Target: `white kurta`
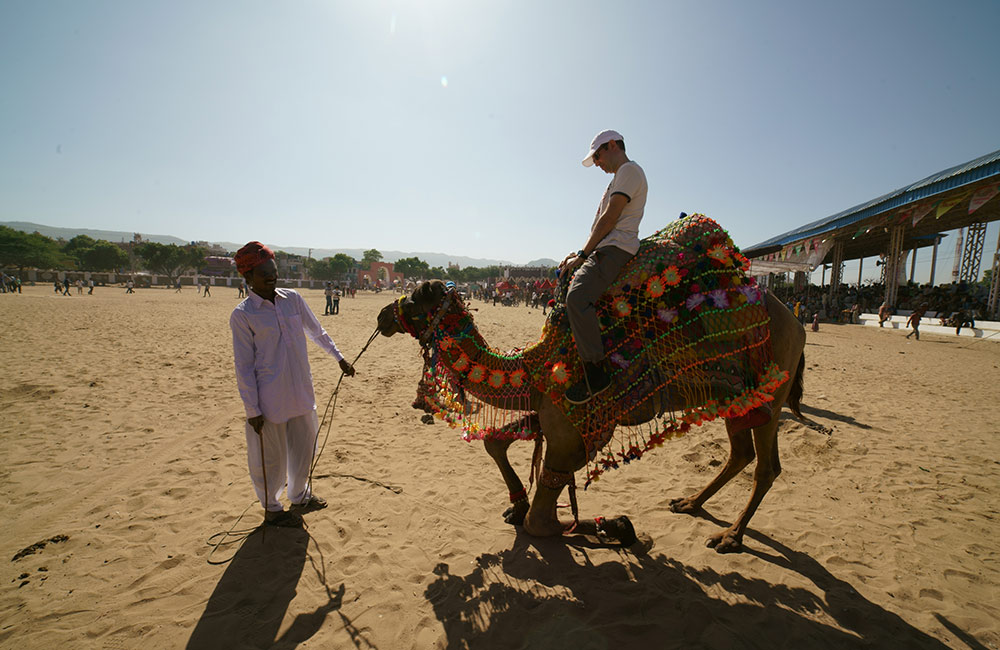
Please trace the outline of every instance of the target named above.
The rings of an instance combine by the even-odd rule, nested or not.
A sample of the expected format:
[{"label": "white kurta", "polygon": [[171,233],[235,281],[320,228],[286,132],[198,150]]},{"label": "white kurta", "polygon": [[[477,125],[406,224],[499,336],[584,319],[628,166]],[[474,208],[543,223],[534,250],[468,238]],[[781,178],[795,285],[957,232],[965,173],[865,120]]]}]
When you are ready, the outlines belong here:
[{"label": "white kurta", "polygon": [[247,418],[263,415],[266,421],[259,436],[247,422],[246,430],[249,471],[259,500],[269,512],[283,510],[279,498],[287,482],[288,497],[292,503],[303,503],[312,495],[308,480],[310,464],[315,452],[318,423],[315,407],[315,398],[305,340],[307,336],[339,361],[344,357],[299,294],[293,290],[277,289],[274,304],[252,292],[232,313],[230,321],[232,332],[237,383]]}]

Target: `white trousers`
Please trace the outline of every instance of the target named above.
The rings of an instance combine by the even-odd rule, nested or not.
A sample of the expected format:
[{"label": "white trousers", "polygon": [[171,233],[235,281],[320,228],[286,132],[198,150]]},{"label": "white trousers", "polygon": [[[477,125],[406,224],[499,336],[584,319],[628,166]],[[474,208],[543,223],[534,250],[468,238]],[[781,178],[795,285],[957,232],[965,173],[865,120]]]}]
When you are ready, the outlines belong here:
[{"label": "white trousers", "polygon": [[[287,497],[293,503],[303,503],[312,496],[311,487],[308,483],[310,466],[316,448],[319,425],[316,410],[303,415],[295,417],[283,423],[277,424],[265,421],[260,435],[247,422],[246,429],[249,473],[259,500],[268,512],[284,510],[279,498],[287,484]],[[261,455],[261,443],[263,443],[263,466]],[[267,489],[265,487],[265,468]]]}]

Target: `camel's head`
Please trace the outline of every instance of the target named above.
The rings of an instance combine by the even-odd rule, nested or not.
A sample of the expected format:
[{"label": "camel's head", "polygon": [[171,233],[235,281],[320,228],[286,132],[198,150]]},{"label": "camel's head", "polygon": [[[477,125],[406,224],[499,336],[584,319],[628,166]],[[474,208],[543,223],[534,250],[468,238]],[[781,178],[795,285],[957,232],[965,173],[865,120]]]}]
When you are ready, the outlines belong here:
[{"label": "camel's head", "polygon": [[439,280],[431,280],[423,283],[409,296],[405,296],[385,306],[379,313],[377,320],[378,331],[384,336],[391,336],[396,333],[409,333],[417,338],[421,338],[433,318],[433,314],[441,309],[448,292],[443,282]]}]

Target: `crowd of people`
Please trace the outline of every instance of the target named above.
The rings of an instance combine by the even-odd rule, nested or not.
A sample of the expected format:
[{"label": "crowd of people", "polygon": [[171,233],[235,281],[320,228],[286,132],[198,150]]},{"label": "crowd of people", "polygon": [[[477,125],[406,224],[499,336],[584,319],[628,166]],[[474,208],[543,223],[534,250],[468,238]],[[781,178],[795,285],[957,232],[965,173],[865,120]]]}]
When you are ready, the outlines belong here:
[{"label": "crowd of people", "polygon": [[828,288],[811,286],[805,291],[796,292],[790,287],[777,289],[776,293],[802,322],[812,319],[817,313],[820,321],[831,322],[858,323],[861,313],[879,313],[880,309],[890,316],[900,313],[911,313],[915,311],[934,312],[944,325],[963,320],[967,322],[988,318],[987,307],[989,288],[983,283],[959,282],[934,286],[926,284],[909,283],[898,288],[896,304],[883,306],[885,294],[884,284],[878,283],[863,284],[860,288],[856,285],[842,285],[831,299]]}]

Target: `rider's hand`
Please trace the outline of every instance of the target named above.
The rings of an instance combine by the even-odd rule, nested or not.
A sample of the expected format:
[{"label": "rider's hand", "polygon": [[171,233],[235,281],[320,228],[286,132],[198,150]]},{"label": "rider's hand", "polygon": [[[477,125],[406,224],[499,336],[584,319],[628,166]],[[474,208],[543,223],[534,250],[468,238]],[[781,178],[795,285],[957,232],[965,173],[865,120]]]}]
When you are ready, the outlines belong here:
[{"label": "rider's hand", "polygon": [[579,257],[577,253],[573,252],[566,256],[559,266],[560,271],[568,269],[571,270],[582,263],[584,258]]}]

